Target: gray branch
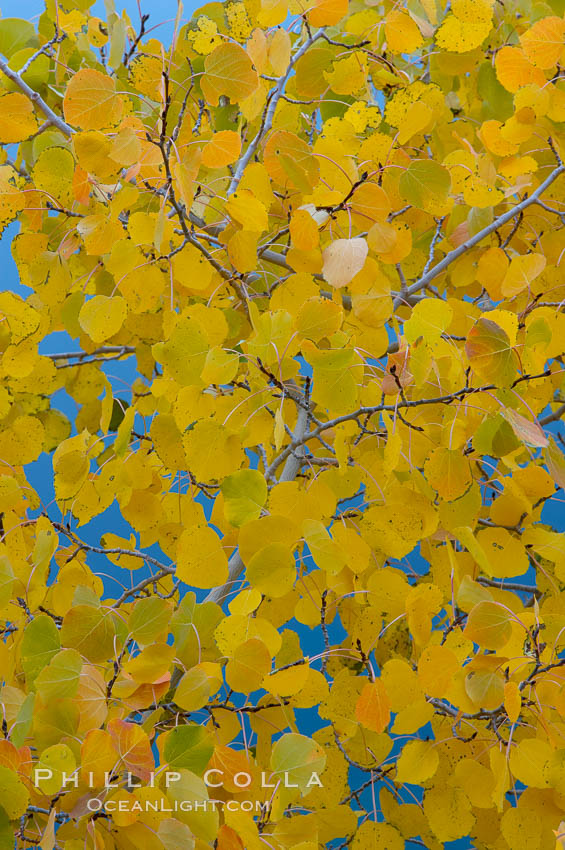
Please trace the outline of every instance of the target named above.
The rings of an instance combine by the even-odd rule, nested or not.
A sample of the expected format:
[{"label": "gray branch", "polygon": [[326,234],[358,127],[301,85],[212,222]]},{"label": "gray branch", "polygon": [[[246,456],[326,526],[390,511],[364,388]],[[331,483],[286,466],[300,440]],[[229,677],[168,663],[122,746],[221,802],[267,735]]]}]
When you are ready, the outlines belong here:
[{"label": "gray branch", "polygon": [[[561,174],[565,173],[565,165],[559,161],[559,164],[530,196],[525,198],[519,203],[495,219],[491,223],[469,239],[451,251],[439,262],[425,273],[416,281],[408,287],[407,294],[411,296],[423,289],[452,264],[456,260],[492,233],[513,219],[533,204],[537,204],[544,193]],[[402,302],[397,298],[394,303],[396,307]]]},{"label": "gray branch", "polygon": [[296,63],[312,45],[316,41],[322,36],[324,30],[320,30],[317,34],[310,36],[291,59],[286,72],[278,81],[274,89],[259,130],[240,159],[227,191],[228,196],[236,191],[242,178],[245,169],[254,155],[261,141],[271,128],[278,103],[284,93],[286,85]]},{"label": "gray branch", "polygon": [[0,59],[0,70],[27,96],[34,106],[42,112],[50,124],[58,129],[69,138],[73,133],[73,129],[59,116],[50,108],[39,94],[28,85],[16,71],[12,70],[6,62]]},{"label": "gray branch", "polygon": [[[296,477],[302,462],[301,456],[304,452],[303,442],[308,424],[308,411],[299,406],[296,426],[292,437],[293,441],[298,443],[297,451],[289,455],[279,479],[279,483],[292,481]],[[210,601],[221,604],[234,589],[234,586],[242,573],[245,567],[237,549],[229,559],[228,568],[228,579],[224,584],[211,589],[205,599],[206,603]],[[269,480],[268,470],[265,477]]]}]

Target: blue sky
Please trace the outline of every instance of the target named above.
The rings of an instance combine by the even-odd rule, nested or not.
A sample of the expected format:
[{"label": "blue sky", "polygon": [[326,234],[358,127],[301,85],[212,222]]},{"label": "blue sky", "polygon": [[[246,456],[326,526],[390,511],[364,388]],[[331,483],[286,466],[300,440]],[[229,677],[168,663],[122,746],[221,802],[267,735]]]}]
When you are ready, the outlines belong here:
[{"label": "blue sky", "polygon": [[[164,41],[170,38],[173,28],[173,24],[177,11],[177,3],[172,0],[163,0],[159,2],[152,0],[140,0],[142,11],[151,15],[147,27],[160,24],[159,29],[155,31],[155,36]],[[44,2],[40,0],[6,0],[0,4],[2,17],[18,17],[33,20],[39,16],[44,9]],[[139,19],[138,3],[134,0],[109,0],[115,4],[116,12],[121,13],[122,9],[126,10],[134,26],[138,25]],[[183,22],[187,20],[195,9],[205,4],[192,0],[186,0],[183,4]],[[102,0],[98,0],[91,8],[91,14],[103,18],[105,17],[105,4]]]}]

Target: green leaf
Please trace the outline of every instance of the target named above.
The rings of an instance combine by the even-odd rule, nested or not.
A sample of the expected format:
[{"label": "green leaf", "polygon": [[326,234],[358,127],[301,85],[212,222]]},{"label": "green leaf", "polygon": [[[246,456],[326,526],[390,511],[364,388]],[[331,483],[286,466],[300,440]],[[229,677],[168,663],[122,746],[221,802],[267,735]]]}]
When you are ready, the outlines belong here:
[{"label": "green leaf", "polygon": [[30,684],[42,669],[49,663],[54,655],[59,651],[61,644],[59,633],[55,623],[48,615],[43,614],[38,616],[27,625],[24,632],[21,648],[22,666],[27,680]]},{"label": "green leaf", "polygon": [[487,417],[479,426],[473,435],[472,440],[474,450],[482,455],[490,455],[496,457],[501,457],[514,451],[518,448],[520,444],[513,431],[510,425],[501,414],[497,413],[496,415]]},{"label": "green leaf", "polygon": [[10,819],[14,820],[22,815],[25,811],[29,802],[29,795],[24,784],[21,781],[15,771],[10,769],[4,765],[0,765],[0,795],[3,807]]},{"label": "green leaf", "polygon": [[114,398],[113,403],[112,412],[108,429],[110,431],[117,431],[124,418],[125,413],[130,407],[129,403],[125,399],[119,398]]},{"label": "green leaf", "polygon": [[497,78],[495,70],[491,63],[483,63],[480,67],[477,76],[478,92],[482,101],[485,118],[494,118],[500,121],[504,121],[513,114],[513,99],[511,93],[507,91],[500,83]]},{"label": "green leaf", "polygon": [[196,603],[196,595],[191,591],[185,594],[171,619],[171,629],[177,649],[177,654],[187,668],[200,662],[201,647],[213,640],[212,636],[218,624],[223,618],[221,608],[213,602]]},{"label": "green leaf", "polygon": [[271,767],[274,773],[288,778],[287,784],[297,784],[302,792],[307,791],[313,773],[319,774],[325,769],[326,757],[321,747],[313,740],[305,736],[294,733],[289,733],[284,735],[274,744],[271,757]]},{"label": "green leaf", "polygon": [[451,188],[451,178],[448,170],[432,160],[413,160],[400,178],[399,187],[401,195],[410,203],[416,207],[425,208],[430,200],[434,202],[441,202],[446,200]]},{"label": "green leaf", "polygon": [[0,53],[8,57],[27,46],[37,47],[39,42],[34,25],[30,22],[26,20],[17,18],[2,18],[0,21]]},{"label": "green leaf", "polygon": [[37,677],[36,682],[37,691],[41,697],[42,701],[47,702],[50,698],[74,697],[78,688],[80,675],[83,664],[81,656],[75,649],[66,649],[57,653],[52,659],[48,666],[44,667]]},{"label": "green leaf", "polygon": [[113,619],[101,609],[88,605],[77,605],[69,610],[65,616],[61,630],[61,641],[66,646],[75,648],[93,663],[98,663],[114,656],[116,651],[115,640],[116,631]]},{"label": "green leaf", "polygon": [[0,555],[0,598],[4,600],[8,600],[10,599],[14,582],[14,575],[9,558],[5,555]]},{"label": "green leaf", "polygon": [[128,447],[134,423],[135,415],[135,407],[129,407],[125,413],[119,426],[117,429],[117,436],[114,445],[114,451],[117,457],[123,457]]},{"label": "green leaf", "polygon": [[13,850],[14,846],[14,833],[8,815],[3,807],[0,807],[0,850]]},{"label": "green leaf", "polygon": [[517,359],[509,338],[505,330],[490,319],[480,317],[468,333],[465,349],[473,370],[483,381],[503,387],[509,386],[515,378],[517,365]]},{"label": "green leaf", "polygon": [[176,727],[167,734],[164,750],[164,757],[172,769],[185,768],[197,774],[201,774],[206,767],[214,751],[214,744],[208,731],[202,726],[189,724]]},{"label": "green leaf", "polygon": [[259,518],[262,509],[266,502],[268,493],[267,486],[264,476],[257,470],[248,469],[239,471],[227,477],[222,484],[221,490],[224,497],[224,514],[227,520],[236,527],[240,527],[246,523]]},{"label": "green leaf", "polygon": [[35,693],[29,693],[22,704],[11,731],[11,741],[17,749],[22,746],[30,731],[33,719],[33,713],[35,698]]},{"label": "green leaf", "polygon": [[137,601],[129,619],[129,632],[139,644],[148,644],[155,640],[167,628],[172,611],[166,601],[157,597],[149,597]]}]

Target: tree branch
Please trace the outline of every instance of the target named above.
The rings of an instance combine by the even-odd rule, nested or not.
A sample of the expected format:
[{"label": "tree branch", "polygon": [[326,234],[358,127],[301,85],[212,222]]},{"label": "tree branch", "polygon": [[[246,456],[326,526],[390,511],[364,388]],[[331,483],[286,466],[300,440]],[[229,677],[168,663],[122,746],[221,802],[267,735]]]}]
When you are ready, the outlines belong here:
[{"label": "tree branch", "polygon": [[65,136],[70,137],[73,133],[73,129],[59,116],[48,106],[41,96],[28,85],[16,71],[12,70],[6,62],[0,59],[0,69],[5,75],[9,79],[29,98],[33,105],[41,111],[47,119],[50,124],[60,130]]},{"label": "tree branch", "polygon": [[158,569],[158,573],[146,578],[139,582],[136,586],[125,591],[114,603],[113,607],[118,607],[131,596],[143,589],[148,585],[159,580],[167,575],[174,574],[176,566],[174,563],[169,565],[164,564],[152,556],[137,550],[118,548],[106,548],[91,545],[80,540],[71,530],[61,523],[53,522],[53,527],[77,545],[78,549],[107,556],[113,554],[134,557],[138,558],[155,567]]},{"label": "tree branch", "polygon": [[310,36],[291,59],[286,72],[278,81],[274,89],[262,122],[256,135],[239,161],[227,191],[228,196],[236,191],[242,178],[245,169],[254,155],[262,139],[271,129],[276,109],[279,101],[284,92],[286,85],[296,63],[306,52],[324,33],[321,29],[317,34]]},{"label": "tree branch", "polygon": [[59,352],[45,355],[50,359],[55,362],[62,360],[78,361],[76,362],[67,362],[56,367],[59,368],[65,368],[97,362],[108,362],[135,353],[135,346],[103,346],[91,352],[82,351],[72,352]]},{"label": "tree branch", "polygon": [[[243,571],[245,566],[238,551],[235,551],[230,558],[228,564],[228,580],[222,585],[211,589],[205,599],[206,603],[210,601],[221,604],[233,590],[234,585]],[[288,482],[294,480],[300,468],[303,459],[298,452],[287,454],[285,466],[278,482]],[[297,442],[296,448],[303,451],[303,443],[308,423],[309,412],[302,407],[298,407],[297,422],[293,434],[293,443]],[[273,463],[265,474],[266,480],[270,480]]]},{"label": "tree branch", "polygon": [[[519,215],[530,206],[537,203],[543,194],[561,174],[565,173],[565,165],[559,161],[559,164],[531,195],[506,212],[496,218],[488,225],[472,237],[451,251],[438,263],[426,272],[415,282],[408,287],[407,295],[413,295],[425,287],[452,264],[457,259],[499,228]],[[395,307],[402,303],[398,297],[395,301]]]},{"label": "tree branch", "polygon": [[544,426],[557,421],[561,419],[565,414],[565,404],[563,404],[551,413],[539,419],[538,421],[541,426]]},{"label": "tree branch", "polygon": [[539,598],[542,594],[536,587],[521,583],[509,581],[502,579],[493,579],[483,576],[478,576],[475,582],[487,587],[493,587],[504,590],[529,593]]}]

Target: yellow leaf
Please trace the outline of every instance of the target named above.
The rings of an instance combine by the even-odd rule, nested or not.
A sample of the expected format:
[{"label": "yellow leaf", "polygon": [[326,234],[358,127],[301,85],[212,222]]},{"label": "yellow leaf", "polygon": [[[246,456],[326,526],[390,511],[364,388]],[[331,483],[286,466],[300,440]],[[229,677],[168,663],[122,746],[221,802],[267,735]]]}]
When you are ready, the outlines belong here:
[{"label": "yellow leaf", "polygon": [[226,519],[234,526],[239,527],[259,517],[267,498],[267,484],[264,477],[258,470],[246,469],[234,473],[225,479],[221,488],[224,499],[224,511]]},{"label": "yellow leaf", "polygon": [[478,545],[482,548],[487,560],[487,573],[492,576],[505,577],[511,577],[524,574],[529,569],[529,560],[524,546],[519,537],[513,536],[508,530],[501,528],[485,528],[476,537]]},{"label": "yellow leaf", "polygon": [[269,650],[263,641],[255,637],[246,641],[236,648],[233,655],[226,666],[226,680],[229,686],[240,693],[250,693],[260,688],[264,678],[270,670],[271,664],[271,656]]},{"label": "yellow leaf", "polygon": [[477,710],[483,709],[487,711],[491,711],[499,707],[504,702],[504,681],[502,675],[495,670],[479,670],[469,672],[465,679],[465,691],[475,706]]},{"label": "yellow leaf", "polygon": [[406,843],[402,833],[389,823],[377,823],[371,820],[365,820],[359,827],[356,832],[351,845],[352,850],[364,850],[382,848],[388,850],[404,850]]},{"label": "yellow leaf", "polygon": [[199,526],[183,530],[178,542],[176,575],[179,579],[189,586],[201,588],[210,588],[221,584],[226,581],[228,574],[228,562],[226,554],[216,533],[209,526]]},{"label": "yellow leaf", "polygon": [[473,50],[481,45],[492,29],[492,20],[471,21],[462,20],[454,15],[448,15],[436,34],[436,42],[439,47],[454,53],[465,53]]},{"label": "yellow leaf", "polygon": [[218,690],[221,684],[221,680],[210,674],[213,671],[208,670],[204,664],[199,664],[186,672],[180,681],[175,692],[175,702],[182,708],[187,711],[197,711],[206,704],[210,696]]},{"label": "yellow leaf", "polygon": [[240,225],[243,229],[259,233],[267,229],[268,223],[267,212],[261,201],[254,197],[250,190],[240,189],[229,197],[226,207],[226,211],[230,217]]},{"label": "yellow leaf", "polygon": [[429,298],[424,298],[413,308],[411,316],[405,324],[403,329],[405,338],[408,343],[413,343],[421,336],[430,344],[436,343],[449,325],[453,316],[453,310],[450,305],[445,302]]},{"label": "yellow leaf", "polygon": [[237,103],[251,95],[258,85],[258,77],[247,54],[238,44],[226,42],[219,45],[210,53],[206,57],[204,63],[205,72],[201,80],[202,90],[207,101],[213,106],[217,106],[221,95],[229,97],[232,103]]},{"label": "yellow leaf", "polygon": [[417,25],[411,16],[405,12],[398,9],[394,9],[386,16],[385,27],[385,35],[388,49],[394,53],[403,53],[410,54],[422,46],[423,42],[422,35]]},{"label": "yellow leaf", "polygon": [[82,328],[94,342],[101,343],[114,336],[121,329],[127,314],[127,306],[125,300],[119,296],[106,297],[100,294],[85,302],[79,313],[79,322]]},{"label": "yellow leaf", "polygon": [[0,97],[0,112],[2,119],[0,126],[0,142],[4,144],[11,144],[21,142],[36,132],[38,124],[31,102],[25,95],[14,92],[5,94]]},{"label": "yellow leaf", "polygon": [[16,466],[27,464],[32,462],[38,458],[43,449],[45,434],[44,426],[38,418],[30,415],[22,415],[14,419],[9,426],[0,429],[0,456],[6,463]]},{"label": "yellow leaf", "polygon": [[251,557],[247,566],[247,577],[251,585],[262,593],[272,598],[279,598],[285,595],[292,589],[296,576],[296,567],[294,558],[288,546],[281,543],[268,543]]},{"label": "yellow leaf", "polygon": [[296,317],[296,328],[300,335],[317,343],[325,337],[329,337],[341,327],[344,313],[338,304],[325,298],[317,297],[305,300]]},{"label": "yellow leaf", "polygon": [[71,151],[61,147],[50,147],[43,150],[38,157],[32,171],[32,175],[35,186],[43,194],[42,206],[45,206],[47,201],[54,202],[63,207],[68,207],[72,205],[73,197],[72,183],[75,167],[74,159]]},{"label": "yellow leaf", "polygon": [[198,322],[190,318],[183,318],[177,323],[168,339],[153,346],[153,353],[157,361],[164,364],[169,374],[182,386],[187,386],[197,382],[204,366],[209,346]]},{"label": "yellow leaf", "polygon": [[445,646],[429,646],[422,653],[418,662],[418,675],[420,683],[426,694],[437,697],[447,692],[455,674],[460,668],[457,657],[452,650]]},{"label": "yellow leaf", "polygon": [[229,239],[227,247],[229,258],[235,269],[241,274],[253,271],[257,265],[257,249],[259,233],[251,230],[242,229],[234,233]]},{"label": "yellow leaf", "polygon": [[116,92],[115,83],[113,78],[99,71],[89,68],[80,70],[72,76],[66,90],[63,105],[65,120],[70,124],[85,130],[103,129],[111,126],[117,122],[121,116],[122,110],[122,103]]},{"label": "yellow leaf", "polygon": [[309,671],[309,667],[307,663],[292,666],[287,669],[276,672],[265,677],[263,681],[263,686],[267,691],[275,696],[284,697],[292,696],[298,694],[305,686],[308,679]]},{"label": "yellow leaf", "polygon": [[424,462],[424,473],[428,481],[445,501],[452,501],[459,498],[469,489],[473,480],[469,461],[462,453],[460,449],[454,450],[442,447],[436,447]]},{"label": "yellow leaf", "polygon": [[197,248],[190,244],[186,244],[181,251],[177,252],[171,259],[172,272],[175,280],[184,287],[191,290],[205,290],[209,287],[214,275],[214,268]]},{"label": "yellow leaf", "polygon": [[275,30],[270,40],[268,51],[268,58],[274,74],[278,76],[283,75],[286,71],[290,60],[291,48],[291,42],[290,37],[286,29],[280,27]]},{"label": "yellow leaf", "polygon": [[511,298],[530,287],[531,283],[542,273],[546,265],[546,259],[542,254],[536,253],[532,253],[519,256],[513,258],[502,282],[501,287],[501,291],[504,296]]},{"label": "yellow leaf", "polygon": [[437,749],[433,741],[411,741],[404,746],[400,757],[397,762],[396,782],[418,785],[430,779],[436,772],[439,765],[439,757]]},{"label": "yellow leaf", "polygon": [[511,723],[515,723],[520,715],[521,709],[521,694],[517,684],[512,681],[504,683],[504,707]]},{"label": "yellow leaf", "polygon": [[508,642],[512,629],[509,612],[500,604],[488,601],[481,601],[474,606],[470,612],[464,632],[465,636],[487,649],[500,649]]}]

